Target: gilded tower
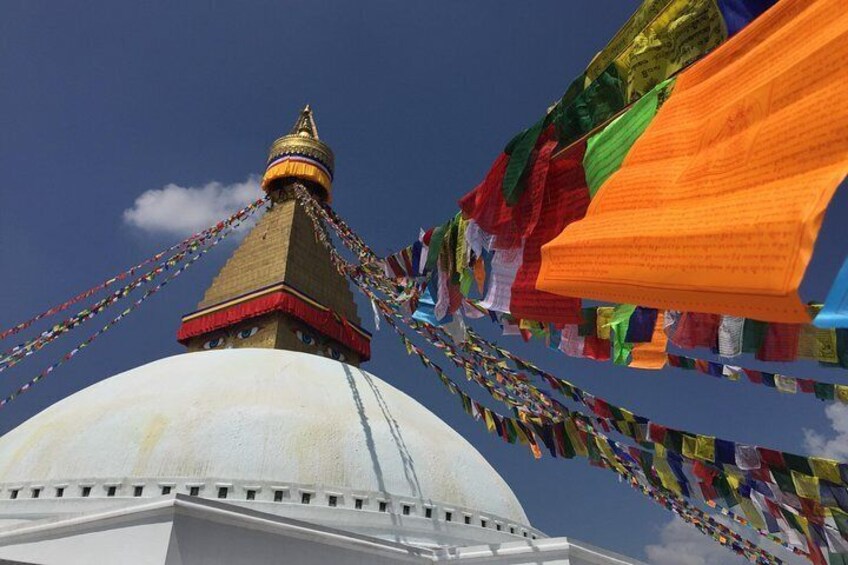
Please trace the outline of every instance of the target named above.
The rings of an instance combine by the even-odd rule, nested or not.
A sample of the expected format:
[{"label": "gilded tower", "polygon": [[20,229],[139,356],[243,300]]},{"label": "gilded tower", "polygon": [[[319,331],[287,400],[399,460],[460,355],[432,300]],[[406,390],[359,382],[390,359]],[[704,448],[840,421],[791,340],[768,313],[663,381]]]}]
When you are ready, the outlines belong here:
[{"label": "gilded tower", "polygon": [[235,251],[212,281],[195,311],[183,317],[177,339],[191,351],[246,347],[283,349],[318,354],[356,365],[370,358],[370,334],[361,328],[356,306],[346,280],[333,268],[328,251],[316,239],[312,223],[289,189],[295,181],[306,186],[315,197],[328,203],[331,199],[335,156],[329,146],[320,140],[312,111],[308,105],[301,112],[290,133],[279,138],[271,146],[262,185],[272,202],[271,206]]}]

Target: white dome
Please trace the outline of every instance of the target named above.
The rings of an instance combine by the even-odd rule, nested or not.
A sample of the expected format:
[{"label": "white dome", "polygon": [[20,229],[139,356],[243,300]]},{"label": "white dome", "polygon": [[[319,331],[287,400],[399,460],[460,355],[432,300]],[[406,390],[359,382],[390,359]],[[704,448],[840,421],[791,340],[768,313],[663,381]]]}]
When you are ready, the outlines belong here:
[{"label": "white dome", "polygon": [[397,513],[404,499],[423,507],[456,508],[456,521],[469,512],[527,527],[527,518],[513,491],[472,445],[418,402],[364,370],[311,354],[265,349],[232,349],[175,355],[111,377],[63,399],[0,438],[0,488],[48,488],[52,485],[119,484],[124,490],[143,484],[204,485],[202,496],[215,497],[216,486],[283,488],[299,497],[298,492],[339,493],[349,498],[360,492],[388,499]]}]

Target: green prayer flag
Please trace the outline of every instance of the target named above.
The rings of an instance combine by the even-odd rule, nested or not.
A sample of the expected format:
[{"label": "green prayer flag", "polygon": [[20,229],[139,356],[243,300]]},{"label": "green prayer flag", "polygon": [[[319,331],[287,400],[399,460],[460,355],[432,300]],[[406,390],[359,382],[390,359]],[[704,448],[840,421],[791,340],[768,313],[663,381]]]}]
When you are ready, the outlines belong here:
[{"label": "green prayer flag", "polygon": [[840,510],[835,508],[831,508],[830,511],[839,532],[843,538],[848,539],[848,514]]},{"label": "green prayer flag", "polygon": [[475,280],[474,277],[473,270],[467,268],[462,271],[460,275],[459,286],[460,284],[460,291],[463,296],[469,296],[472,286]]},{"label": "green prayer flag", "polygon": [[839,328],[836,330],[837,344],[837,353],[839,361],[839,365],[844,368],[848,368],[848,329],[844,328]]},{"label": "green prayer flag", "polygon": [[664,447],[669,451],[677,453],[683,453],[684,433],[671,429],[667,429],[663,443]]},{"label": "green prayer flag", "polygon": [[788,469],[810,476],[815,476],[812,467],[808,458],[806,457],[790,453],[784,452],[783,457],[784,460]]},{"label": "green prayer flag", "polygon": [[593,336],[597,335],[597,308],[593,307],[587,307],[581,309],[581,317],[582,321],[578,326],[578,336]]},{"label": "green prayer flag", "polygon": [[743,338],[742,351],[746,353],[756,353],[760,348],[764,340],[767,328],[767,323],[755,320],[746,319],[743,326]]},{"label": "green prayer flag", "polygon": [[560,104],[561,108],[555,117],[558,139],[561,144],[568,145],[606,120],[612,117],[625,106],[625,86],[621,80],[615,65],[611,64],[569,104]]},{"label": "green prayer flag", "polygon": [[646,129],[658,111],[662,99],[666,98],[673,85],[675,79],[669,79],[658,85],[638,101],[622,115],[617,118],[601,131],[588,139],[583,162],[587,184],[589,188],[590,197],[594,197],[601,186],[620,166],[632,146]]},{"label": "green prayer flag", "polygon": [[613,331],[612,341],[613,351],[613,363],[619,365],[626,365],[633,345],[625,342],[630,318],[637,307],[634,305],[618,305],[614,308],[611,320],[609,325]]},{"label": "green prayer flag", "polygon": [[772,468],[771,471],[777,485],[784,493],[797,494],[794,483],[790,474],[780,470]]},{"label": "green prayer flag", "polygon": [[814,389],[816,398],[820,400],[830,401],[834,400],[835,396],[835,388],[833,384],[829,383],[816,382],[814,385]]},{"label": "green prayer flag", "polygon": [[840,553],[828,553],[828,561],[829,565],[848,565],[848,555]]},{"label": "green prayer flag", "polygon": [[433,230],[430,241],[429,250],[426,263],[426,270],[430,273],[436,272],[440,252],[445,235],[450,226],[451,220],[444,225],[437,227]]},{"label": "green prayer flag", "polygon": [[547,115],[521,134],[519,139],[513,144],[511,152],[502,184],[503,195],[506,202],[510,206],[515,204],[523,192],[523,183],[520,182],[528,166],[529,158],[544,127],[548,117]]}]

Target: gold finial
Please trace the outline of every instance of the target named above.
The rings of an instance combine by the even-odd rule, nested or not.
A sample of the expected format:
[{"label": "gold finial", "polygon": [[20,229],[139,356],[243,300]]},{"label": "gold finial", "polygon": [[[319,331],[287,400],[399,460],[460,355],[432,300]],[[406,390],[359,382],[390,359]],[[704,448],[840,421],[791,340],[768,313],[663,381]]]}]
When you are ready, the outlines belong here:
[{"label": "gold finial", "polygon": [[319,140],[317,127],[309,104],[307,104],[301,112],[299,117],[290,131],[290,135],[297,135],[314,139]]},{"label": "gold finial", "polygon": [[300,113],[289,134],[279,138],[271,146],[268,162],[262,185],[265,190],[270,193],[283,184],[286,179],[303,181],[313,188],[313,192],[329,202],[331,195],[331,186],[334,169],[334,156],[330,147],[319,139],[317,126],[310,105],[307,104]]}]

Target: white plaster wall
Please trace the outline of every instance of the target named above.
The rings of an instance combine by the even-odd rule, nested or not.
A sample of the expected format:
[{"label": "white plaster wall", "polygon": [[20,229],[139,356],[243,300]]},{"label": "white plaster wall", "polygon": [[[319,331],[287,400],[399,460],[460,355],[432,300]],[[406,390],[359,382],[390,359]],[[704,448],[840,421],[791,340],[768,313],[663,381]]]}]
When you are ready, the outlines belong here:
[{"label": "white plaster wall", "polygon": [[232,505],[188,497],[136,502],[123,508],[100,511],[54,521],[42,521],[0,531],[0,558],[40,564],[133,565],[264,565],[280,563],[349,565],[370,563],[386,564],[451,562],[512,565],[635,565],[639,562],[566,538],[555,538],[430,549],[392,542],[300,521],[279,517]]},{"label": "white plaster wall", "polygon": [[41,565],[161,565],[165,562],[171,536],[172,522],[168,520],[155,520],[123,526],[101,528],[97,526],[62,535],[44,537],[9,545],[0,546],[0,559],[14,560]]}]

